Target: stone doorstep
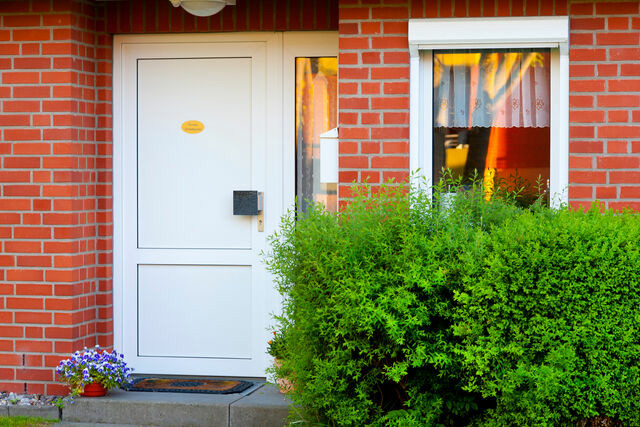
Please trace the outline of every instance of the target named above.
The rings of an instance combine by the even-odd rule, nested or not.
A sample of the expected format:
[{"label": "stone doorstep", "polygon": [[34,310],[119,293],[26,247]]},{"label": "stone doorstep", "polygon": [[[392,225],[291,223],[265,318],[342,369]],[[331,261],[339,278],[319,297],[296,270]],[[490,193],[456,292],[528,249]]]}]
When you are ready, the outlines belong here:
[{"label": "stone doorstep", "polygon": [[64,421],[55,424],[51,427],[67,426],[68,427],[146,427],[144,426],[137,426],[129,424],[115,424],[93,423],[87,423],[65,422]]},{"label": "stone doorstep", "polygon": [[93,423],[87,423],[65,422],[63,421],[52,426],[53,427],[58,427],[62,426],[73,427],[146,427],[144,426],[137,426],[130,424],[115,424]]},{"label": "stone doorstep", "polygon": [[47,419],[59,419],[60,415],[60,410],[54,406],[42,406],[20,405],[9,405],[0,407],[0,416],[5,416],[14,417],[18,416],[35,417],[39,417]]},{"label": "stone doorstep", "polygon": [[138,392],[112,391],[104,398],[77,398],[74,404],[68,405],[62,412],[62,424],[71,426],[94,425],[178,426],[263,427],[280,427],[284,425],[291,402],[273,384],[263,384],[248,394],[231,394],[227,395],[151,392]]}]

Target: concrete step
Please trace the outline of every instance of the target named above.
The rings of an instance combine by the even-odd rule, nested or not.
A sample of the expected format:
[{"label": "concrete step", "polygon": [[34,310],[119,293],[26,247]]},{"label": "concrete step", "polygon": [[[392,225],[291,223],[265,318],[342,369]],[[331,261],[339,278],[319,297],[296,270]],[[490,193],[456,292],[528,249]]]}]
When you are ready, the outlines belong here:
[{"label": "concrete step", "polygon": [[137,426],[129,424],[116,424],[94,423],[88,423],[70,422],[66,422],[62,421],[62,422],[54,424],[55,427],[63,426],[68,427],[145,427],[143,426]]},{"label": "concrete step", "polygon": [[284,425],[291,402],[272,384],[263,384],[246,393],[224,395],[206,394],[111,391],[107,396],[100,398],[77,398],[74,403],[64,408],[60,425],[79,426],[175,426],[250,427],[254,426],[267,427],[280,427]]},{"label": "concrete step", "polygon": [[58,408],[54,406],[35,406],[12,405],[8,406],[0,406],[0,416],[4,417],[8,416],[9,417],[23,416],[28,417],[39,417],[47,419],[59,419],[59,414],[60,412]]}]

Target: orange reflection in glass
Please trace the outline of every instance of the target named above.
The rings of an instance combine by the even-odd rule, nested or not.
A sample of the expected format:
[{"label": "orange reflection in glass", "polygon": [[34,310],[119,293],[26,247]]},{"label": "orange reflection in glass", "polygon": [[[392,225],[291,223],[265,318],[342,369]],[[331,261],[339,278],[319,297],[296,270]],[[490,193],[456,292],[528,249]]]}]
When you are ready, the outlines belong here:
[{"label": "orange reflection in glass", "polygon": [[320,167],[319,163],[320,143],[319,135],[337,126],[337,57],[298,57],[296,61],[296,98],[295,102],[296,110],[296,194],[301,211],[305,211],[309,201],[323,203],[329,211],[335,212],[337,208],[337,184],[326,184],[320,183]]},{"label": "orange reflection in glass", "polygon": [[515,50],[495,50],[435,52],[433,57],[434,107],[433,151],[434,183],[439,180],[442,168],[449,169],[454,178],[460,178],[465,182],[478,175],[484,179],[488,194],[498,182],[514,189],[526,185],[533,189],[540,183],[544,192],[548,183],[550,152],[550,55],[548,50],[519,49]]}]

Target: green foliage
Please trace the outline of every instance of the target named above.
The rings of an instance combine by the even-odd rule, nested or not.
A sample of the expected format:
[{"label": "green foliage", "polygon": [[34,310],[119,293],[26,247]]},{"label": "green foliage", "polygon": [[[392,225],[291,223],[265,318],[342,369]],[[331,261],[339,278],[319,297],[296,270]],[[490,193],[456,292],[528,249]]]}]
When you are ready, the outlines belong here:
[{"label": "green foliage", "polygon": [[470,416],[478,408],[478,395],[462,391],[460,358],[454,354],[451,328],[453,309],[453,293],[463,273],[458,258],[477,235],[516,208],[497,199],[492,203],[477,203],[483,196],[476,191],[470,191],[449,201],[453,206],[449,209],[438,207],[445,203],[444,196],[438,195],[434,204],[424,191],[402,187],[385,187],[378,193],[370,194],[368,187],[361,187],[357,196],[340,215],[330,214],[317,205],[297,221],[293,212],[283,219],[281,231],[271,239],[272,253],[267,265],[278,277],[280,292],[285,296],[284,315],[278,318],[287,336],[286,347],[289,355],[275,371],[286,372],[295,385],[293,400],[304,408],[306,421],[346,425],[422,425],[429,419],[431,424],[456,425]]},{"label": "green foliage", "polygon": [[457,302],[455,331],[464,339],[457,352],[463,357],[468,376],[466,389],[496,399],[497,407],[486,414],[484,425],[567,425],[581,419],[604,415],[621,420],[626,425],[640,425],[640,414],[637,403],[640,399],[640,264],[640,218],[632,214],[599,213],[599,209],[584,212],[538,209],[531,212],[522,211],[483,238],[483,243],[466,258],[469,273],[465,276],[465,291],[456,293]]},{"label": "green foliage", "polygon": [[598,415],[609,416],[640,425],[632,409],[640,395],[638,322],[640,318],[631,308],[640,306],[639,255],[640,225],[638,216],[557,211],[546,208],[540,198],[531,207],[522,207],[522,197],[493,187],[490,197],[481,182],[468,186],[450,182],[435,188],[433,197],[420,187],[383,187],[378,193],[365,186],[356,189],[357,195],[340,214],[330,214],[316,204],[304,216],[291,211],[283,220],[280,232],[272,236],[267,265],[276,277],[284,302],[283,314],[276,318],[285,337],[282,353],[286,355],[274,369],[277,376],[289,378],[295,384],[290,394],[296,405],[292,420],[311,425],[446,426],[483,425],[562,425]]},{"label": "green foliage", "polygon": [[285,336],[283,332],[273,331],[273,335],[272,339],[268,341],[267,353],[273,357],[277,359],[281,359],[285,357],[286,351],[285,340]]}]

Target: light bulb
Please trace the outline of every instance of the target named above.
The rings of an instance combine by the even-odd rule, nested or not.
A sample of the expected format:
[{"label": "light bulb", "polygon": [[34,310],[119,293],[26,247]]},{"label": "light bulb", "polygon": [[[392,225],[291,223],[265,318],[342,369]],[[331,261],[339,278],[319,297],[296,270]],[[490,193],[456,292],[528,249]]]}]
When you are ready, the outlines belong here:
[{"label": "light bulb", "polygon": [[226,1],[210,0],[182,0],[181,5],[185,10],[194,15],[204,17],[213,15],[217,13],[223,9],[226,5]]}]

